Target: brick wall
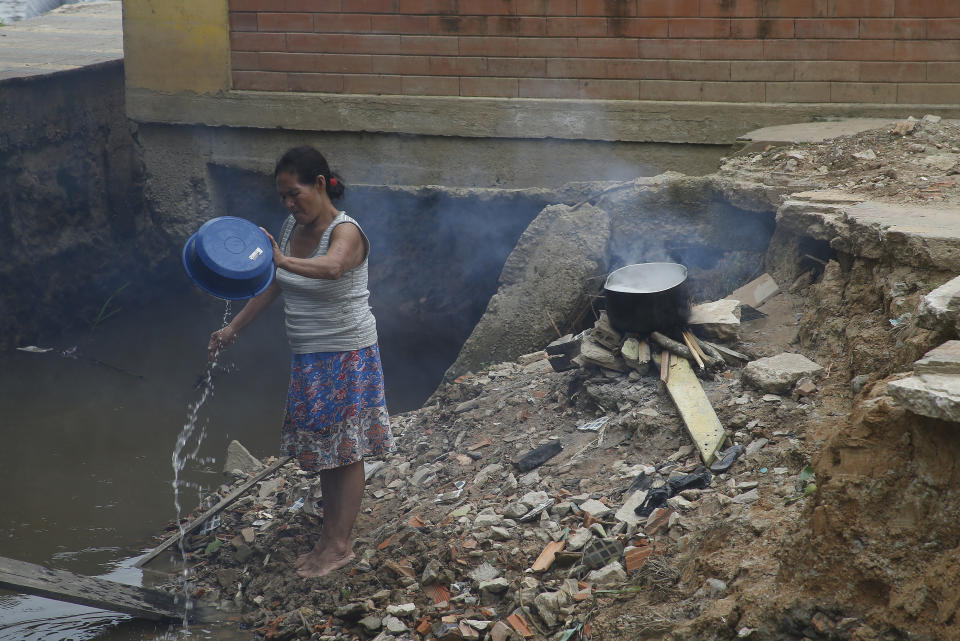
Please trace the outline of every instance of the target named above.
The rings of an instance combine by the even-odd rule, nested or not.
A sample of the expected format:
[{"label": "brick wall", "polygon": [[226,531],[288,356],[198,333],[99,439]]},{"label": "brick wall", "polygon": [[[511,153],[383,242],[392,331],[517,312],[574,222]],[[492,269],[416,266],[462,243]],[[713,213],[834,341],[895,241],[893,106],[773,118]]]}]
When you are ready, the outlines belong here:
[{"label": "brick wall", "polygon": [[748,102],[828,102],[960,104],[960,0],[229,0],[233,88],[246,90],[410,95]]}]

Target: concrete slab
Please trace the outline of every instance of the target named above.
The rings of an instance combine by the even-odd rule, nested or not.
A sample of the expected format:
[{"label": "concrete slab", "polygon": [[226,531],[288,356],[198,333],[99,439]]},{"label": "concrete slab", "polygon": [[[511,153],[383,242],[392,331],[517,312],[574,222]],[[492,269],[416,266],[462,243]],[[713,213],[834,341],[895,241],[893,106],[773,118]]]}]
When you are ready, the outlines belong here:
[{"label": "concrete slab", "polygon": [[775,356],[758,359],[748,364],[743,371],[744,379],[761,390],[776,394],[785,394],[790,392],[795,384],[802,378],[807,377],[813,378],[823,372],[823,367],[800,354],[786,352]]},{"label": "concrete slab", "polygon": [[735,340],[739,337],[741,310],[741,301],[730,298],[697,305],[692,307],[688,324],[692,326],[698,326],[709,336],[724,340]]},{"label": "concrete slab", "polygon": [[926,353],[923,358],[915,362],[914,367],[915,374],[922,377],[930,375],[960,375],[960,340],[951,340]]},{"label": "concrete slab", "polygon": [[64,6],[40,17],[19,21],[0,28],[0,81],[55,73],[122,59],[123,52],[121,4],[120,0],[110,0]]},{"label": "concrete slab", "polygon": [[892,397],[913,413],[950,422],[960,422],[960,376],[950,375],[942,376],[932,375],[930,376],[913,376],[888,383],[887,390]]},{"label": "concrete slab", "polygon": [[921,301],[918,307],[918,323],[921,327],[937,331],[942,331],[955,326],[960,318],[960,277],[956,277],[927,294]]},{"label": "concrete slab", "polygon": [[734,291],[728,298],[739,301],[743,304],[752,307],[757,308],[780,291],[779,286],[769,274],[765,273],[759,277]]},{"label": "concrete slab", "polygon": [[737,138],[737,142],[741,144],[760,143],[779,145],[821,142],[828,139],[856,134],[873,129],[887,127],[892,128],[897,120],[881,118],[850,118],[837,120],[799,123],[766,127],[751,131]]}]

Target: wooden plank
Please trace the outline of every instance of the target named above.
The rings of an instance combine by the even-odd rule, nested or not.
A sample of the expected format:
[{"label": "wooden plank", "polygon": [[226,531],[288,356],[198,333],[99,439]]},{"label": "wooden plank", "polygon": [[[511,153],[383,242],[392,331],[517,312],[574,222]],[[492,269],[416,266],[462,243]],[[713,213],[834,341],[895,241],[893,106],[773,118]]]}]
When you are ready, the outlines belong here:
[{"label": "wooden plank", "polygon": [[258,482],[270,475],[293,458],[288,456],[280,459],[259,472],[239,487],[226,496],[222,500],[184,528],[182,533],[177,532],[135,563],[134,567],[143,567],[164,551],[178,542],[180,538],[200,528],[210,518],[220,512],[239,498]]},{"label": "wooden plank", "polygon": [[[175,596],[167,593],[119,583],[103,579],[75,574],[67,571],[50,569],[42,566],[7,558],[0,556],[0,587],[18,592],[131,615],[135,617],[158,621],[167,620],[183,620],[182,594],[178,604]],[[192,609],[189,619],[198,622],[208,622],[216,620],[215,611],[207,607]]]},{"label": "wooden plank", "polygon": [[669,375],[666,382],[667,390],[681,415],[688,432],[699,450],[705,465],[711,465],[717,449],[725,438],[724,430],[698,379],[687,360],[673,357],[670,362]]}]

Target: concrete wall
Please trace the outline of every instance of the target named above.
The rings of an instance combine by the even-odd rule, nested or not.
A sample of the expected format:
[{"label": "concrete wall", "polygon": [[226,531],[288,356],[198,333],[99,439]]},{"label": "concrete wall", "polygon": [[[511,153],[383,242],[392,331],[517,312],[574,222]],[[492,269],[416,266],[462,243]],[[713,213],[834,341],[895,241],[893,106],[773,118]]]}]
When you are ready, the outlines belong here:
[{"label": "concrete wall", "polygon": [[105,300],[126,283],[130,286],[116,303],[121,305],[143,293],[136,283],[154,267],[155,234],[142,199],[143,169],[129,121],[124,116],[122,63],[116,62],[46,76],[0,81],[0,244],[4,249],[0,272],[0,348],[42,341],[60,327],[84,325],[91,326]]},{"label": "concrete wall", "polygon": [[233,89],[306,92],[480,97],[747,102],[954,104],[960,101],[960,3],[929,0],[672,0],[502,0],[491,2],[458,2],[454,0],[351,0],[277,3],[272,0],[229,0]]}]

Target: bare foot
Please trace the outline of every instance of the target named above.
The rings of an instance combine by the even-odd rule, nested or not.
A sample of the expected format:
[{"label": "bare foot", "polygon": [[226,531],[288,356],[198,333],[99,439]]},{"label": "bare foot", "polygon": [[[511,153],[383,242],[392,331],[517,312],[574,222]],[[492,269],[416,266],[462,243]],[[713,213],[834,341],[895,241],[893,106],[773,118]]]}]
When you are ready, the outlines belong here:
[{"label": "bare foot", "polygon": [[294,567],[298,570],[314,556],[318,556],[322,554],[326,546],[326,540],[322,538],[317,542],[316,542],[312,551],[298,556],[295,562]]},{"label": "bare foot", "polygon": [[346,549],[343,553],[338,553],[331,548],[326,548],[319,552],[315,551],[302,556],[297,563],[303,558],[303,563],[298,566],[297,574],[304,578],[312,578],[321,577],[349,564],[355,557],[351,549]]}]

